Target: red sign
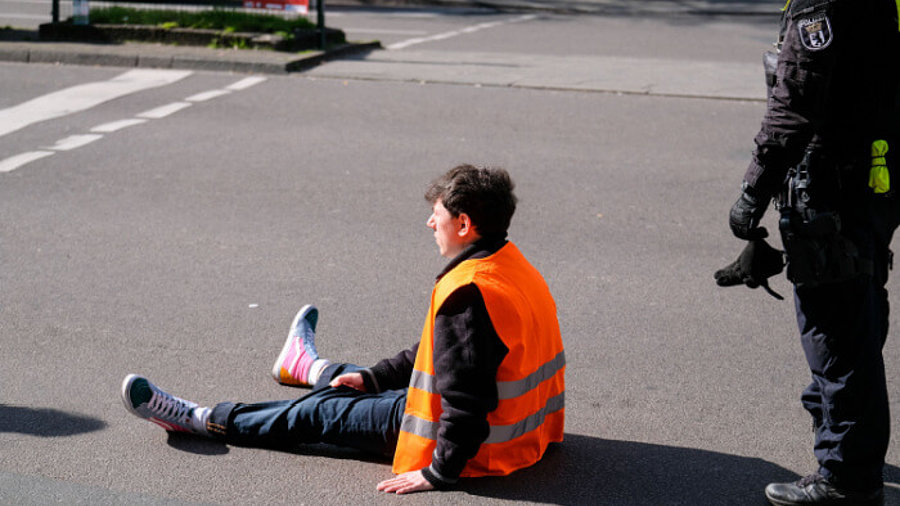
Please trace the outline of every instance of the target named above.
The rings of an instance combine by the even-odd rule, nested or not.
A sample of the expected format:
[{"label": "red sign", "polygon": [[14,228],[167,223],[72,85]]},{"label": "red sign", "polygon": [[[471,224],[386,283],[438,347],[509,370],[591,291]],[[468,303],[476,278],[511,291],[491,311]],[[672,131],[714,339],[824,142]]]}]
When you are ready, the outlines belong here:
[{"label": "red sign", "polygon": [[245,0],[243,5],[246,8],[267,9],[294,12],[301,14],[307,14],[309,2],[308,0]]}]

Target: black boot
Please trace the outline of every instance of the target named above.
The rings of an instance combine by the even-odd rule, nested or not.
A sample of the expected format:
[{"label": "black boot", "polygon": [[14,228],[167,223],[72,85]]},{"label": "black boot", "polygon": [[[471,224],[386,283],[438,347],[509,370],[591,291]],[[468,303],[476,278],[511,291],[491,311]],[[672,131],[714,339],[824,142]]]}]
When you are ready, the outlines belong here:
[{"label": "black boot", "polygon": [[766,486],[765,494],[770,503],[777,506],[822,505],[872,506],[883,506],[884,502],[883,487],[864,491],[852,491],[838,488],[829,482],[819,474],[813,474],[793,483],[773,483]]}]

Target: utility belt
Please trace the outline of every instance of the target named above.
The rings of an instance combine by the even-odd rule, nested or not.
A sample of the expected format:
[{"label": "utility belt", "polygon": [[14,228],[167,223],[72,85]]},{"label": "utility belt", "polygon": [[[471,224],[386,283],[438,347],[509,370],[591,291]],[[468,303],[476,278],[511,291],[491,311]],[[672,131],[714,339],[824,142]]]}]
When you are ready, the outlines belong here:
[{"label": "utility belt", "polygon": [[780,212],[779,227],[787,259],[787,278],[799,288],[836,283],[873,274],[872,260],[861,258],[857,246],[842,233],[842,220],[837,210],[842,201],[841,181],[843,176],[837,165],[821,155],[808,151],[799,165],[791,169],[786,187],[776,200],[776,206]]}]

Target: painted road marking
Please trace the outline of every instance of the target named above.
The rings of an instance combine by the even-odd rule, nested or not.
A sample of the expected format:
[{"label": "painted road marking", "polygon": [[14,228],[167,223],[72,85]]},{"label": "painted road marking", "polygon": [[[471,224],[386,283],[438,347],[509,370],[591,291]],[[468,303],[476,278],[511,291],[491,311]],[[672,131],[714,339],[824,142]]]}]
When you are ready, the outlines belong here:
[{"label": "painted road marking", "polygon": [[225,95],[229,94],[230,90],[218,89],[217,90],[213,90],[196,94],[189,97],[184,100],[191,102],[200,102],[205,101]]},{"label": "painted road marking", "polygon": [[31,162],[54,154],[54,152],[48,151],[32,151],[13,156],[0,161],[0,173],[9,172],[18,168],[21,166]]},{"label": "painted road marking", "polygon": [[60,117],[85,110],[116,98],[150,88],[171,84],[190,75],[191,71],[182,71],[147,69],[136,69],[124,73],[110,80],[83,84],[57,91],[0,111],[0,137],[35,123]]},{"label": "painted road marking", "polygon": [[[53,146],[44,148],[51,151],[32,151],[13,156],[0,161],[0,173],[9,172],[29,163],[54,154],[61,151],[67,151],[78,148],[103,138],[101,134],[115,132],[122,129],[141,124],[153,119],[161,119],[192,105],[191,103],[178,101],[137,114],[135,118],[126,119],[105,123],[91,128],[91,134],[72,135],[57,141]],[[224,88],[212,90],[195,94],[185,99],[191,102],[200,102],[227,95],[234,91],[240,91],[265,81],[265,77],[253,76],[238,81]]]},{"label": "painted road marking", "polygon": [[531,14],[512,18],[507,20],[483,23],[465,28],[442,33],[427,37],[414,38],[388,45],[386,49],[393,50],[397,50],[421,43],[443,40],[457,36],[504,25],[532,20],[537,18],[537,15]]},{"label": "painted road marking", "polygon": [[192,104],[185,102],[175,102],[140,113],[136,116],[139,118],[152,119],[160,119],[170,115],[183,109],[191,106]]},{"label": "painted road marking", "polygon": [[238,91],[243,90],[260,83],[265,81],[266,77],[254,76],[252,77],[245,78],[230,85],[224,88],[227,90],[234,91]]},{"label": "painted road marking", "polygon": [[107,123],[93,127],[90,131],[97,133],[111,133],[128,127],[133,126],[147,122],[149,120],[143,119],[131,118]]},{"label": "painted road marking", "polygon": [[371,34],[396,35],[424,35],[428,33],[427,31],[417,30],[382,29],[352,28],[343,28],[343,32],[349,32]]},{"label": "painted road marking", "polygon": [[56,151],[67,151],[81,147],[102,138],[104,136],[97,134],[84,134],[82,135],[74,135],[58,140],[55,145],[45,148]]}]

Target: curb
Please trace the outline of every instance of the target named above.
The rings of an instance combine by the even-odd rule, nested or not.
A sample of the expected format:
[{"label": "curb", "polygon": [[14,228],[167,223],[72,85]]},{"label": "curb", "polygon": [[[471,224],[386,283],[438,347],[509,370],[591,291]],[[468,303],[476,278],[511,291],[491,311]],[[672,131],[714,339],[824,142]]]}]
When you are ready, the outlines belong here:
[{"label": "curb", "polygon": [[65,64],[98,66],[202,70],[247,73],[283,74],[307,70],[329,60],[367,52],[381,48],[380,42],[348,43],[333,47],[325,51],[310,51],[301,55],[289,54],[277,54],[273,51],[259,50],[227,50],[197,49],[180,53],[178,47],[159,49],[157,45],[142,49],[141,44],[131,44],[122,46],[94,44],[67,44],[64,48],[56,47],[42,48],[47,43],[0,43],[0,61],[23,63]]},{"label": "curb", "polygon": [[[38,29],[39,40],[49,42],[123,43],[128,42],[159,43],[182,46],[209,47],[214,44],[224,48],[238,46],[244,49],[268,49],[286,52],[296,52],[318,48],[320,33],[314,29],[295,30],[291,39],[278,35],[253,32],[228,32],[223,30],[186,28],[168,28],[152,25],[94,24],[86,25],[75,25],[64,23],[42,23]],[[345,43],[345,36],[342,30],[325,27],[326,43],[333,45]]]},{"label": "curb", "polygon": [[284,67],[284,72],[298,72],[303,71],[318,65],[321,63],[344,57],[365,53],[382,48],[380,41],[373,41],[371,42],[347,43],[337,47],[324,51],[317,51],[301,58],[290,61]]}]

